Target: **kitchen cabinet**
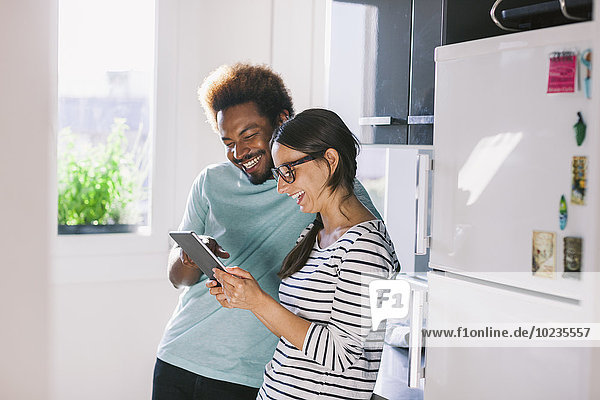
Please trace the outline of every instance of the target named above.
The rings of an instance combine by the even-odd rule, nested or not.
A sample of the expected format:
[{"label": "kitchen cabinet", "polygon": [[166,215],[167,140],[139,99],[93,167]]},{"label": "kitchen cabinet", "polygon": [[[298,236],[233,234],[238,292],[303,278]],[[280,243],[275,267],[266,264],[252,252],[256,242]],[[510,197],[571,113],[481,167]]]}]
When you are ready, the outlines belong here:
[{"label": "kitchen cabinet", "polygon": [[364,144],[395,144],[430,145],[433,141],[434,49],[441,44],[441,30],[442,0],[334,0],[331,6],[328,87],[328,107],[338,113]]},{"label": "kitchen cabinet", "polygon": [[[442,43],[445,45],[512,33],[516,31],[523,31],[592,20],[592,0],[566,0],[562,1],[534,0],[503,0],[499,2],[495,0],[444,0],[443,11],[443,34]],[[494,16],[505,29],[501,29],[492,19],[490,13],[495,4]]]}]

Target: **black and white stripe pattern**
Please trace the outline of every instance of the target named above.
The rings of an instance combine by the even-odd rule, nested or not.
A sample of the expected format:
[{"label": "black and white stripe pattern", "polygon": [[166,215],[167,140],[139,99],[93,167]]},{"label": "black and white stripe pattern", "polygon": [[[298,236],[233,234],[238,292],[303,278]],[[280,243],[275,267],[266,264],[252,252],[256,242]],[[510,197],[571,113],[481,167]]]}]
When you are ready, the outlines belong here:
[{"label": "black and white stripe pattern", "polygon": [[302,269],[281,282],[279,293],[281,304],[294,313],[311,322],[302,349],[298,349],[284,338],[280,339],[272,361],[265,368],[264,382],[258,395],[259,399],[370,399],[378,371],[383,343],[383,332],[371,332],[368,286],[372,280],[388,278],[393,271],[399,268],[391,240],[382,221],[376,220],[361,223],[351,228],[331,246],[321,250],[315,243],[309,259]]}]

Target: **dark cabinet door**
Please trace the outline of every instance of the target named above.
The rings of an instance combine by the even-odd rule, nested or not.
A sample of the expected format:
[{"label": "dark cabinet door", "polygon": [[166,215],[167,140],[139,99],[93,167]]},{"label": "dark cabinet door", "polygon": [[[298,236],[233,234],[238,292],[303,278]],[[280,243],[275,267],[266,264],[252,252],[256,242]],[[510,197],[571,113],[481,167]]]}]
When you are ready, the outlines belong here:
[{"label": "dark cabinet door", "polygon": [[440,0],[413,0],[413,16],[411,64],[410,101],[408,137],[409,144],[418,145],[433,145],[434,88],[435,84],[435,73],[434,52],[436,47],[441,45],[442,33],[442,25],[441,21],[442,11],[442,4]]},{"label": "dark cabinet door", "polygon": [[340,114],[344,120],[363,143],[408,143],[408,132],[405,118],[408,116],[411,31],[411,0],[344,0],[332,2],[331,19],[331,42],[329,88],[329,107]]},{"label": "dark cabinet door", "polygon": [[[331,38],[328,95],[328,106],[339,114],[363,143],[388,144],[432,144],[432,131],[434,72],[433,50],[441,43],[441,0],[336,0],[332,2],[331,19]],[[431,116],[428,120],[416,117]]]}]

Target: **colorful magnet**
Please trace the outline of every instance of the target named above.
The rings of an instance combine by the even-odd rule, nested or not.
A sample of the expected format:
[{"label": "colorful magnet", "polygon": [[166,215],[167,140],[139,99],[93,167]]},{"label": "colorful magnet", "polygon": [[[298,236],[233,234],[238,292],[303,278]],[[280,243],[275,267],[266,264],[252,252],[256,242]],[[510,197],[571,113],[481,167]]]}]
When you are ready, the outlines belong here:
[{"label": "colorful magnet", "polygon": [[559,220],[560,230],[564,230],[566,226],[568,217],[566,200],[564,195],[561,196],[561,197],[559,209]]},{"label": "colorful magnet", "polygon": [[583,156],[574,156],[572,164],[572,178],[571,203],[579,205],[585,205],[586,184],[587,176],[587,157]]},{"label": "colorful magnet", "polygon": [[577,54],[573,51],[564,51],[562,52],[555,52],[550,55],[548,82],[547,93],[560,93],[575,92],[575,88],[577,67]]},{"label": "colorful magnet", "polygon": [[580,60],[586,69],[586,75],[584,79],[584,84],[585,94],[588,99],[592,98],[591,97],[591,71],[592,67],[591,66],[592,54],[591,49],[586,49],[581,53]]},{"label": "colorful magnet", "polygon": [[555,274],[556,244],[556,236],[555,232],[533,231],[532,248],[532,271],[533,275],[539,277],[554,278]]},{"label": "colorful magnet", "polygon": [[581,264],[582,256],[582,238],[578,237],[566,237],[563,239],[564,245],[564,273],[565,271],[564,277],[574,277],[579,278],[579,274],[581,271],[582,262]]},{"label": "colorful magnet", "polygon": [[583,120],[581,112],[577,112],[578,117],[578,121],[573,127],[575,131],[575,135],[577,144],[579,147],[583,142],[586,136],[586,130],[587,126]]}]

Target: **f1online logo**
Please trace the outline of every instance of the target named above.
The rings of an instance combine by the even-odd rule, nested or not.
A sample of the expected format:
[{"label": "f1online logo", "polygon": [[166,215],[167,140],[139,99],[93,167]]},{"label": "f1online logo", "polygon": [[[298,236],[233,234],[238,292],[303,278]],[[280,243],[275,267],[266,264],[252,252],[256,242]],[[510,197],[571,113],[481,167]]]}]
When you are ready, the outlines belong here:
[{"label": "f1online logo", "polygon": [[374,330],[378,329],[380,322],[388,318],[401,319],[405,318],[408,314],[410,293],[411,288],[409,283],[404,280],[374,280],[369,285],[369,293],[371,310],[372,326]]}]

